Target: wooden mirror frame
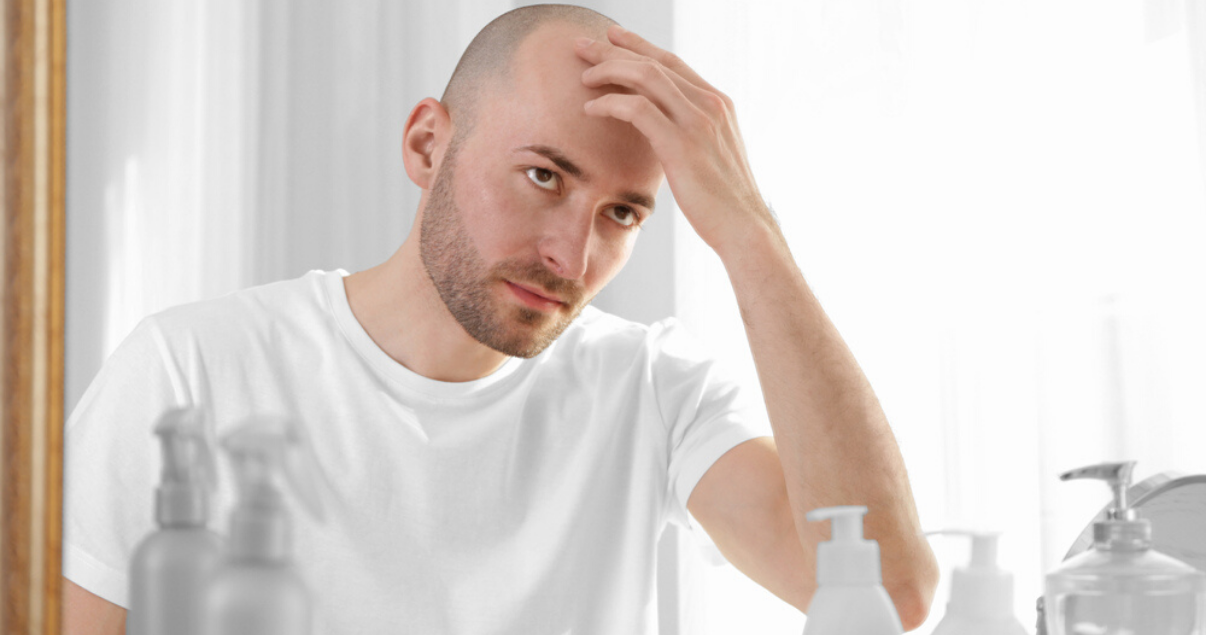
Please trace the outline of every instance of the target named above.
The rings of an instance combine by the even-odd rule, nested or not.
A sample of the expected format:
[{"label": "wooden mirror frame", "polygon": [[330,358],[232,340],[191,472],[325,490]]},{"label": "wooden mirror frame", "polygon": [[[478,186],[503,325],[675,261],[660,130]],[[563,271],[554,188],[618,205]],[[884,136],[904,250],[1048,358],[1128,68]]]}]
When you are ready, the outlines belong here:
[{"label": "wooden mirror frame", "polygon": [[0,86],[4,110],[4,132],[0,137],[0,153],[5,159],[0,191],[6,207],[0,229],[0,285],[4,309],[0,316],[0,353],[4,360],[0,389],[0,558],[0,633],[7,635],[58,635],[60,631],[64,321],[65,287],[65,166],[66,0],[7,0],[0,16],[0,50],[4,79]]}]

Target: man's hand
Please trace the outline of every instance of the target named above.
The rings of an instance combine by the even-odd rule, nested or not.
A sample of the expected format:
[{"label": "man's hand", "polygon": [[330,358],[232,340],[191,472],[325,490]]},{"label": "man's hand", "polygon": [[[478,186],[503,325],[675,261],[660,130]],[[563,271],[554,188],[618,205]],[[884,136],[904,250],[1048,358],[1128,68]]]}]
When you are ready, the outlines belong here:
[{"label": "man's hand", "polygon": [[576,54],[594,65],[582,74],[583,85],[593,88],[613,84],[631,88],[636,94],[610,93],[584,104],[586,115],[608,116],[631,123],[647,137],[664,170],[678,207],[703,241],[718,252],[725,245],[740,242],[740,237],[752,230],[778,227],[757,188],[746,155],[732,100],[704,80],[674,54],[657,47],[636,34],[613,24],[608,31],[609,42],[577,39]]}]

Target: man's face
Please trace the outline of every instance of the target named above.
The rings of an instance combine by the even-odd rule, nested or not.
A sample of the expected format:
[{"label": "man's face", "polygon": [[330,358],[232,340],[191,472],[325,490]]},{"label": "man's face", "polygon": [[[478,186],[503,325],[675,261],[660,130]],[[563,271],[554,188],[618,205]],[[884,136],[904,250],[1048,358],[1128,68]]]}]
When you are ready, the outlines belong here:
[{"label": "man's face", "polygon": [[[573,53],[573,39],[582,33],[557,24],[533,32],[516,53],[515,85],[484,100],[472,136],[446,152],[421,212],[420,256],[444,304],[465,330],[479,342],[511,357],[533,358],[555,341],[627,261],[639,232],[634,226],[646,220],[651,210],[621,197],[630,192],[653,199],[664,175],[647,139],[631,123],[583,114],[584,102],[610,92],[633,93],[616,85],[593,90],[582,85],[580,75],[590,65]],[[523,146],[554,147],[587,175],[589,183],[575,177],[549,158]],[[560,300],[561,304],[532,306],[509,283],[515,283]]]}]

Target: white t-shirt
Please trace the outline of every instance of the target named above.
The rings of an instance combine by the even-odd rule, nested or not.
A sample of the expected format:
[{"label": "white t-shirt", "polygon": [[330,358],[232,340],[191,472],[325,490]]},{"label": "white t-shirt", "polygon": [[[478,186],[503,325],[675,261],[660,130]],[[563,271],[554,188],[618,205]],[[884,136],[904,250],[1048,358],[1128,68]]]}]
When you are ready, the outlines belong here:
[{"label": "white t-shirt", "polygon": [[[153,500],[163,457],[152,426],[165,409],[203,405],[218,438],[252,414],[285,414],[304,427],[323,477],[325,524],[316,523],[290,496],[295,566],[313,593],[315,635],[379,633],[561,635],[656,633],[656,545],[667,521],[705,535],[684,506],[697,482],[718,457],[745,440],[772,434],[765,412],[673,317],[644,326],[588,306],[554,343],[533,359],[509,358],[496,372],[479,380],[454,383],[426,379],[393,360],[373,342],[351,312],[342,279],[349,273],[338,269],[238,291],[218,298],[174,307],[144,318],[106,361],[67,421],[65,436],[63,574],[80,586],[122,607],[128,606],[128,563],[135,547],[155,527]],[[225,537],[235,489],[228,457],[218,449],[218,488],[210,498],[210,529]]]}]

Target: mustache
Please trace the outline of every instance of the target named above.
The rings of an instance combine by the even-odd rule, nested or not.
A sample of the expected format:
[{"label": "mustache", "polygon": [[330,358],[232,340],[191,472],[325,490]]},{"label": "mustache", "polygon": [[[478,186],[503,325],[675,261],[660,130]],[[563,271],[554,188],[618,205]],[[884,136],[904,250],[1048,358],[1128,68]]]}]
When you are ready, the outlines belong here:
[{"label": "mustache", "polygon": [[559,277],[539,263],[510,270],[500,275],[500,280],[507,280],[533,288],[543,295],[559,298],[567,304],[577,304],[582,294],[577,284],[572,281]]}]

